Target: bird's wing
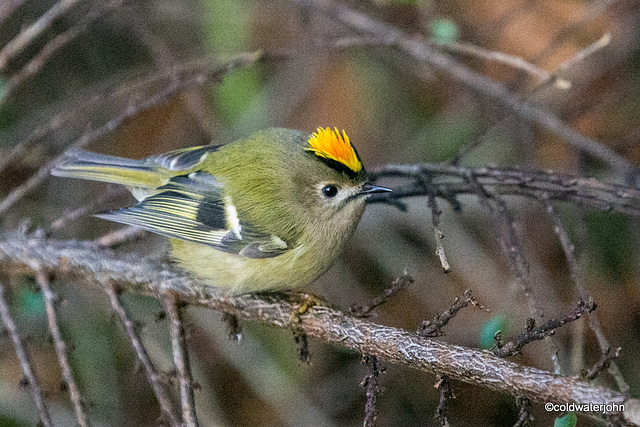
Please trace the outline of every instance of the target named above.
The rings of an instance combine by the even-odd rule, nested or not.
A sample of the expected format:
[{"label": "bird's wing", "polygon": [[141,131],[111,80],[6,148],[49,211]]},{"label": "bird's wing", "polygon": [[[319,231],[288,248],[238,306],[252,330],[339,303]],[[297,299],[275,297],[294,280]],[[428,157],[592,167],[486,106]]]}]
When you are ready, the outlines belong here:
[{"label": "bird's wing", "polygon": [[101,213],[95,216],[108,220],[135,226],[169,237],[211,246],[222,251],[241,255],[251,258],[270,258],[281,254],[290,248],[285,241],[274,235],[260,232],[251,224],[238,217],[236,209],[231,200],[223,196],[223,185],[211,175],[202,171],[174,177],[166,184],[158,188],[158,192],[130,207]]},{"label": "bird's wing", "polygon": [[156,165],[174,171],[181,171],[191,169],[207,157],[209,153],[217,151],[220,146],[208,145],[200,146],[184,148],[175,150],[162,154],[146,158],[145,162],[149,164]]}]

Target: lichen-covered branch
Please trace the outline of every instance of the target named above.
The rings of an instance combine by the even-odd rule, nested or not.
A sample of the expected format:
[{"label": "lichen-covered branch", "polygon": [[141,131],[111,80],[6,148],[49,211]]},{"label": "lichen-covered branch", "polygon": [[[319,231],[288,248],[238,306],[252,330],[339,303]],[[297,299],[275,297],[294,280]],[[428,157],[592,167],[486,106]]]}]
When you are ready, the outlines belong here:
[{"label": "lichen-covered branch", "polygon": [[[301,316],[301,328],[311,337],[358,352],[376,356],[379,360],[402,365],[429,373],[437,372],[450,378],[519,396],[528,397],[536,401],[563,403],[628,403],[630,407],[636,403],[635,399],[629,399],[622,394],[575,378],[556,375],[549,372],[524,366],[499,358],[488,352],[445,343],[421,337],[415,333],[354,318],[330,307],[314,306]],[[281,295],[249,294],[234,296],[223,295],[212,288],[205,288],[191,278],[175,272],[165,265],[143,259],[138,255],[128,255],[97,249],[93,243],[85,242],[32,239],[16,234],[0,235],[0,272],[32,274],[38,268],[46,268],[58,275],[73,279],[79,284],[96,284],[102,286],[118,284],[124,289],[158,297],[170,290],[177,293],[183,302],[233,314],[242,319],[259,322],[287,329],[291,328],[291,314],[295,306]],[[594,414],[601,417],[621,419],[622,413],[606,414]]]}]

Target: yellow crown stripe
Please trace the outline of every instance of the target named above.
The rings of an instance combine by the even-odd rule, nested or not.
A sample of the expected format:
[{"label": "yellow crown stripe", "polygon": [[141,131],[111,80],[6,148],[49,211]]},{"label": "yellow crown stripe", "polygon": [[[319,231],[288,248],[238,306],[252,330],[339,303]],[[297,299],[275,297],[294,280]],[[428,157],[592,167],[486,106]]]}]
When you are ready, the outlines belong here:
[{"label": "yellow crown stripe", "polygon": [[314,132],[308,141],[310,148],[306,149],[313,152],[318,156],[336,161],[342,164],[354,172],[358,172],[362,170],[362,165],[358,157],[345,132],[343,130],[342,136],[336,127],[333,131],[328,127],[323,129],[320,126],[315,134]]}]

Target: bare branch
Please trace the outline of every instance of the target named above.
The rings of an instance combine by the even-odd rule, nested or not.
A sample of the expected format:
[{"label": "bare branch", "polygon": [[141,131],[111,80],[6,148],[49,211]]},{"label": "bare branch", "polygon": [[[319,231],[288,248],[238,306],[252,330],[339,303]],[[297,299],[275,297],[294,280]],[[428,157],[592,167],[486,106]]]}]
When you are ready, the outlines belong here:
[{"label": "bare branch", "polygon": [[0,52],[0,73],[6,73],[9,63],[27,47],[31,44],[47,30],[58,19],[80,2],[80,0],[60,0],[55,5],[44,14],[35,22],[20,32],[20,34],[4,46]]},{"label": "bare branch", "polygon": [[173,352],[174,363],[176,370],[179,383],[183,423],[188,427],[198,427],[193,391],[193,382],[186,339],[186,335],[181,311],[182,309],[181,304],[176,293],[170,291],[165,294],[163,300],[168,319]]},{"label": "bare branch", "polygon": [[516,397],[516,401],[519,407],[519,412],[518,419],[514,425],[514,427],[526,427],[530,426],[534,419],[533,415],[531,413],[532,408],[532,404],[531,399],[522,397]]},{"label": "bare branch", "polygon": [[36,406],[40,422],[45,427],[50,427],[53,425],[47,408],[44,402],[41,389],[36,379],[25,349],[22,344],[21,340],[18,333],[16,325],[9,311],[9,307],[4,296],[4,286],[0,283],[0,316],[13,342],[16,354],[21,366],[24,377]]},{"label": "bare branch", "polygon": [[391,298],[410,285],[414,280],[412,277],[405,273],[394,280],[389,288],[385,289],[384,293],[376,297],[366,305],[352,305],[349,309],[350,314],[356,317],[368,317],[374,309],[387,302]]},{"label": "bare branch", "polygon": [[422,336],[427,337],[437,337],[443,335],[442,328],[447,325],[452,318],[456,316],[457,312],[463,308],[467,307],[470,303],[479,307],[480,308],[484,308],[483,306],[478,304],[470,289],[469,289],[464,292],[463,299],[456,298],[450,308],[444,312],[438,314],[431,320],[424,320],[418,330],[417,333]]},{"label": "bare branch", "polygon": [[79,218],[86,216],[87,214],[94,213],[96,209],[114,196],[125,194],[127,191],[125,187],[121,186],[107,186],[106,190],[102,193],[94,200],[78,208],[66,212],[60,217],[53,221],[50,226],[48,231],[56,231],[68,225],[68,223],[72,222]]},{"label": "bare branch", "polygon": [[67,347],[66,343],[62,337],[57,318],[55,305],[57,301],[57,297],[51,290],[47,273],[42,269],[38,269],[35,273],[36,279],[42,290],[45,302],[49,330],[52,336],[59,364],[62,372],[62,377],[68,388],[77,420],[81,427],[87,427],[89,424],[84,408],[84,403],[78,387],[74,379],[67,355]]},{"label": "bare branch", "polygon": [[[143,111],[165,102],[178,93],[188,88],[201,85],[213,79],[221,77],[238,68],[253,64],[264,56],[261,52],[241,54],[233,60],[221,66],[211,67],[205,67],[204,71],[194,74],[192,70],[186,77],[181,75],[181,79],[172,79],[170,84],[159,92],[138,102],[131,105],[118,115],[110,120],[102,126],[87,133],[69,146],[69,148],[79,148],[111,132],[128,119]],[[13,190],[0,203],[0,214],[4,213],[42,182],[49,177],[51,169],[65,158],[65,154],[61,155],[49,161],[24,183]]]},{"label": "bare branch", "polygon": [[434,418],[438,421],[441,427],[449,427],[448,414],[448,407],[451,400],[455,397],[451,388],[448,377],[446,375],[436,374],[437,381],[435,386],[439,391],[440,396],[438,406],[436,410],[436,414]]},{"label": "bare branch", "polygon": [[140,337],[139,336],[134,323],[129,317],[121,303],[118,290],[114,284],[105,283],[103,289],[108,295],[113,311],[118,315],[124,326],[127,334],[140,363],[144,368],[145,373],[147,380],[151,386],[164,416],[171,427],[181,427],[182,424],[174,409],[171,401],[162,384],[159,376],[149,357]]},{"label": "bare branch", "polygon": [[141,238],[147,233],[146,231],[136,227],[128,226],[103,235],[95,239],[95,243],[102,248],[113,248],[125,243]]},{"label": "bare branch", "polygon": [[466,178],[470,184],[475,187],[480,203],[488,212],[496,233],[497,239],[504,254],[509,261],[510,267],[527,300],[531,315],[538,319],[543,318],[543,313],[536,298],[532,280],[529,273],[529,265],[523,253],[520,242],[517,236],[513,220],[503,200],[496,198],[491,194],[481,185],[473,174],[469,173]]},{"label": "bare branch", "polygon": [[434,232],[436,245],[436,249],[435,253],[438,257],[442,266],[444,273],[450,273],[451,268],[446,256],[442,242],[444,235],[440,227],[440,216],[442,212],[439,210],[436,195],[432,185],[432,176],[428,175],[425,177],[419,177],[420,181],[427,193],[428,197],[428,206],[431,210],[432,228]]},{"label": "bare branch", "polygon": [[[364,354],[375,355],[378,359],[430,373],[436,371],[451,378],[539,401],[559,403],[600,403],[605,402],[622,404],[628,400],[630,408],[635,401],[618,392],[572,378],[520,365],[495,356],[491,353],[431,340],[410,332],[351,317],[329,307],[313,306],[302,316],[301,328],[310,336]],[[0,236],[0,270],[8,272],[32,272],[40,268],[55,270],[58,276],[72,278],[77,283],[97,284],[104,287],[115,283],[132,291],[157,297],[170,290],[180,294],[180,299],[186,303],[230,313],[241,318],[287,329],[291,328],[291,314],[296,306],[281,295],[262,295],[248,294],[233,296],[226,295],[216,288],[204,287],[192,278],[171,270],[165,265],[147,260],[136,254],[117,254],[110,251],[100,251],[90,242],[70,242],[26,238],[21,235],[11,234]],[[597,413],[598,417],[620,419],[622,414]]]},{"label": "bare branch", "polygon": [[610,367],[611,363],[618,357],[622,348],[618,347],[614,352],[609,348],[604,351],[603,352],[599,361],[583,375],[583,379],[584,378],[591,381],[597,377],[599,373],[606,369]]},{"label": "bare branch", "polygon": [[48,43],[18,72],[11,76],[5,87],[5,91],[0,101],[0,109],[11,96],[13,91],[22,84],[30,77],[36,74],[45,64],[58,50],[67,45],[86,30],[88,26],[123,4],[125,0],[111,0],[105,4],[101,2],[95,3],[99,6],[92,10],[84,16],[69,29],[58,35]]},{"label": "bare branch", "polygon": [[572,313],[564,315],[556,319],[552,319],[540,326],[536,327],[534,319],[529,319],[524,331],[513,340],[505,344],[499,343],[494,350],[495,354],[500,357],[505,357],[514,355],[520,353],[521,349],[527,344],[534,341],[540,340],[552,335],[557,328],[569,322],[572,322],[580,318],[585,314],[591,313],[597,307],[592,301],[586,302],[580,300],[576,308]]},{"label": "bare branch", "polygon": [[[547,213],[554,225],[554,232],[558,237],[562,246],[570,272],[573,283],[580,298],[585,301],[592,300],[592,296],[586,285],[574,254],[574,247],[553,206],[544,193],[542,199]],[[597,313],[594,313],[589,316],[589,325],[597,340],[603,354],[609,351],[610,345],[602,329]],[[630,389],[617,366],[614,360],[610,360],[607,366],[611,374],[614,378],[621,392],[628,394]]]},{"label": "bare branch", "polygon": [[510,92],[505,86],[467,68],[432,46],[426,40],[414,35],[410,36],[390,25],[377,20],[346,5],[335,1],[323,1],[315,0],[314,6],[353,29],[366,34],[375,36],[382,40],[393,41],[396,48],[418,61],[425,63],[459,83],[466,86],[483,95],[502,104],[522,119],[535,124],[552,132],[579,150],[586,152],[608,164],[613,169],[621,172],[630,183],[640,172],[636,166],[607,146],[576,131],[555,115],[536,106],[522,101],[520,97]]},{"label": "bare branch", "polygon": [[585,59],[601,49],[609,45],[611,41],[611,34],[607,31],[602,37],[583,49],[579,51],[569,59],[561,63],[554,72],[554,74],[567,69],[580,62],[585,60]]},{"label": "bare branch", "polygon": [[[586,178],[562,173],[502,168],[468,168],[443,164],[427,164],[387,165],[374,169],[369,173],[375,178],[390,176],[400,176],[409,177],[419,180],[425,175],[433,175],[432,186],[437,196],[450,200],[458,194],[477,194],[477,188],[468,182],[466,177],[471,175],[489,192],[501,195],[516,195],[539,199],[542,192],[550,199],[574,203],[583,206],[608,211],[614,211],[629,215],[640,216],[640,190],[631,186],[603,182],[593,178]],[[414,185],[397,189],[384,195],[375,195],[370,198],[370,202],[374,203],[392,199],[429,195],[428,191],[418,182]],[[437,177],[447,179],[443,181]]]},{"label": "bare branch", "polygon": [[376,408],[377,397],[383,392],[379,384],[379,375],[385,370],[380,368],[378,360],[375,356],[364,354],[363,361],[367,366],[367,373],[361,385],[361,386],[366,387],[366,394],[367,400],[365,406],[365,418],[363,424],[364,427],[375,427],[378,412]]},{"label": "bare branch", "polygon": [[554,75],[546,71],[520,57],[507,54],[503,52],[488,50],[482,47],[466,43],[438,43],[433,46],[452,52],[470,55],[489,61],[498,62],[519,69],[536,78],[540,84],[553,79],[557,87],[561,89],[567,89],[571,87],[571,82],[564,79],[554,79]]}]

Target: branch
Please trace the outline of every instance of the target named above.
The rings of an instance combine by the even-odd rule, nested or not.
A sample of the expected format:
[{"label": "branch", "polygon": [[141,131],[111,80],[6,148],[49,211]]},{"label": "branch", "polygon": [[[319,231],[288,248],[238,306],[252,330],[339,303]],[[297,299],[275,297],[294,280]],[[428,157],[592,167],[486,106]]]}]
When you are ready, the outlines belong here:
[{"label": "branch", "polygon": [[[192,70],[193,64],[190,63],[188,68],[175,73],[174,77],[168,85],[158,92],[139,101],[133,102],[119,114],[111,119],[101,126],[88,132],[68,146],[68,148],[79,148],[113,131],[130,118],[142,112],[168,101],[173,96],[189,88],[198,86],[215,79],[220,78],[234,70],[254,63],[263,58],[263,54],[259,50],[258,52],[242,54],[225,64],[218,66],[213,66],[209,64],[200,64],[200,69]],[[50,176],[50,171],[65,157],[64,153],[50,160],[43,166],[23,184],[12,190],[0,203],[0,215],[5,212]],[[14,156],[27,148],[28,144],[20,144],[14,147],[9,155]],[[6,161],[2,160],[0,164],[6,165]],[[32,142],[38,140],[29,138]]]},{"label": "branch", "polygon": [[447,376],[438,374],[436,374],[437,381],[435,386],[439,391],[440,395],[439,402],[436,412],[435,417],[441,427],[449,427],[448,414],[448,409],[450,401],[455,397],[452,390]]},{"label": "branch", "polygon": [[449,309],[448,309],[442,313],[438,313],[433,319],[429,320],[424,319],[417,332],[420,336],[427,337],[438,337],[444,335],[442,328],[447,325],[449,321],[457,315],[457,312],[471,304],[480,308],[485,309],[482,305],[478,304],[470,288],[463,293],[463,299],[456,298]]},{"label": "branch", "polygon": [[164,416],[171,427],[180,427],[182,424],[174,409],[170,398],[163,386],[159,376],[149,356],[135,327],[134,323],[129,317],[121,303],[119,295],[119,291],[115,285],[107,285],[102,287],[109,297],[112,308],[123,324],[130,341],[140,363],[143,367],[147,380],[151,386]]},{"label": "branch", "polygon": [[400,51],[420,62],[425,63],[459,83],[503,105],[524,120],[535,124],[557,135],[579,150],[586,152],[608,164],[610,167],[623,173],[627,179],[634,177],[640,173],[639,168],[607,146],[576,131],[555,115],[536,106],[522,101],[520,97],[510,92],[505,86],[467,68],[429,44],[425,39],[415,35],[410,36],[398,29],[338,2],[317,0],[313,2],[315,7],[358,32],[373,36],[392,44]]},{"label": "branch", "polygon": [[619,347],[613,351],[609,348],[603,351],[600,359],[594,366],[584,373],[583,377],[591,381],[597,377],[599,373],[606,369],[610,367],[613,362],[619,355],[622,349],[623,348]]},{"label": "branch", "polygon": [[53,292],[50,286],[48,275],[44,270],[40,269],[35,272],[36,279],[42,290],[45,302],[48,325],[54,344],[58,362],[62,372],[62,377],[68,388],[75,413],[78,422],[81,427],[87,427],[89,424],[83,405],[83,400],[78,387],[74,379],[70,364],[67,355],[67,346],[62,336],[56,314],[56,309],[57,297]]},{"label": "branch", "polygon": [[391,298],[409,286],[415,280],[406,273],[394,279],[394,280],[389,288],[388,288],[380,295],[376,297],[367,304],[361,305],[353,304],[349,309],[349,313],[355,317],[366,317],[370,316],[372,311],[385,303]]},{"label": "branch", "polygon": [[0,99],[0,108],[4,106],[8,99],[12,96],[14,91],[28,79],[41,70],[48,60],[63,47],[67,45],[81,34],[93,23],[106,15],[123,4],[124,0],[111,0],[105,4],[98,2],[98,7],[91,10],[85,15],[69,29],[57,35],[54,39],[49,42],[25,65],[16,74],[12,75],[5,87],[3,96]]},{"label": "branch", "polygon": [[590,313],[597,307],[592,301],[586,302],[580,300],[577,305],[576,309],[572,313],[564,315],[556,319],[552,319],[540,326],[536,327],[534,319],[528,319],[525,329],[516,339],[505,344],[498,343],[498,347],[493,351],[497,356],[502,357],[511,356],[520,353],[520,350],[527,344],[534,341],[541,340],[554,334],[555,330],[566,323],[576,321],[584,315]]},{"label": "branch", "polygon": [[0,316],[13,342],[16,354],[21,366],[26,384],[29,388],[37,409],[40,422],[44,427],[50,427],[53,425],[47,408],[44,402],[41,389],[36,379],[25,349],[18,334],[16,325],[10,314],[8,305],[4,297],[4,286],[0,284]]},{"label": "branch", "polygon": [[[408,177],[418,180],[415,184],[401,187],[383,195],[374,195],[369,200],[373,203],[409,197],[429,195],[429,191],[434,191],[436,196],[450,200],[457,195],[468,194],[477,194],[477,187],[466,181],[469,175],[473,176],[488,192],[499,195],[517,195],[540,200],[542,192],[550,200],[564,201],[599,210],[619,212],[628,215],[640,217],[640,190],[634,187],[561,173],[504,168],[491,168],[487,167],[469,168],[443,164],[391,164],[372,169],[370,173],[373,179],[385,177]],[[425,189],[419,180],[428,179],[430,175],[432,189]]]},{"label": "branch", "polygon": [[363,424],[364,427],[375,427],[378,411],[376,408],[377,397],[383,392],[379,384],[379,376],[381,372],[384,372],[384,368],[381,368],[377,359],[376,356],[364,355],[363,361],[367,366],[367,374],[361,385],[366,388],[366,394],[367,400],[365,406],[365,418]]},{"label": "branch", "polygon": [[[314,306],[301,316],[301,327],[308,335],[329,343],[361,353],[375,356],[380,360],[431,373],[437,372],[450,378],[538,401],[560,403],[628,403],[630,408],[637,404],[637,399],[629,399],[622,394],[575,378],[565,377],[541,370],[524,366],[499,358],[488,352],[439,342],[421,337],[415,333],[351,317],[330,307]],[[91,242],[84,242],[32,239],[16,234],[0,235],[0,271],[31,274],[39,268],[46,268],[56,272],[58,276],[70,278],[77,283],[96,284],[103,287],[118,284],[125,289],[159,298],[168,291],[176,292],[183,302],[229,313],[241,318],[287,329],[291,328],[291,314],[296,306],[281,295],[249,294],[229,296],[214,288],[204,287],[192,278],[171,270],[167,265],[141,258],[138,254],[123,254],[99,250]],[[623,413],[596,413],[597,417],[621,420]]]},{"label": "branch", "polygon": [[169,292],[164,296],[165,308],[169,322],[170,334],[171,338],[174,362],[179,382],[182,414],[183,418],[183,422],[186,427],[198,427],[198,423],[195,410],[195,404],[192,386],[193,382],[186,340],[186,336],[181,312],[182,308],[178,296],[173,292]]},{"label": "branch", "polygon": [[[588,289],[578,265],[575,255],[574,247],[564,227],[553,206],[546,197],[541,197],[548,215],[552,221],[554,226],[554,232],[558,236],[566,258],[570,271],[572,280],[580,298],[585,301],[589,301],[593,299],[591,294]],[[589,325],[597,339],[598,343],[603,354],[610,352],[610,345],[603,331],[597,314],[594,313],[589,316]],[[611,359],[607,365],[610,373],[614,378],[621,392],[625,394],[629,394],[629,387],[622,375],[616,363]]]},{"label": "branch", "polygon": [[0,52],[0,73],[7,73],[10,62],[39,37],[67,12],[80,2],[80,0],[61,0],[50,9],[31,25],[20,32],[20,34],[4,46]]}]

